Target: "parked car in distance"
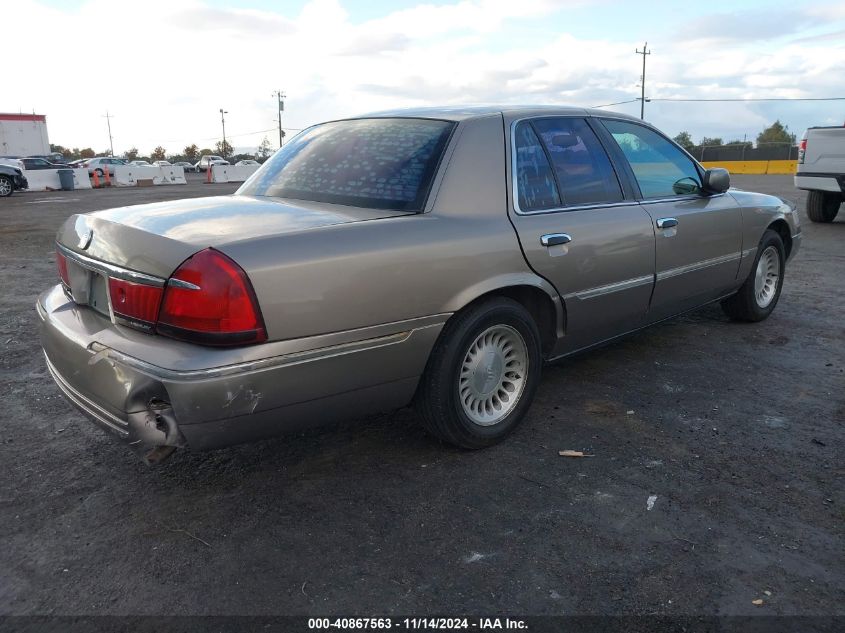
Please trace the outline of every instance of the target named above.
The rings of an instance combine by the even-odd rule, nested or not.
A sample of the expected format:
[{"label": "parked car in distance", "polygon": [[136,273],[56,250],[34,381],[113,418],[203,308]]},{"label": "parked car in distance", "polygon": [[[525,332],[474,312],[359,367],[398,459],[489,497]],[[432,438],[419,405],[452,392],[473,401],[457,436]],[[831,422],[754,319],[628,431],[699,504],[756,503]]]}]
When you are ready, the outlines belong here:
[{"label": "parked car in distance", "polygon": [[246,160],[241,160],[235,163],[235,166],[253,166],[257,167],[261,164],[254,160],[250,159],[244,159]]},{"label": "parked car in distance", "polygon": [[814,222],[829,223],[835,219],[845,201],[845,126],[831,126],[829,127],[812,127],[805,131],[799,146],[799,153],[797,169],[794,179],[796,188],[809,191],[807,199],[806,210],[809,219]]},{"label": "parked car in distance", "polygon": [[174,166],[182,167],[185,172],[196,172],[197,168],[191,163],[186,161],[179,161],[175,163],[174,162]]},{"label": "parked car in distance", "polygon": [[0,157],[0,165],[5,165],[10,166],[16,168],[20,170],[24,170],[24,165],[19,158],[14,158]]},{"label": "parked car in distance", "polygon": [[11,196],[16,191],[23,190],[28,188],[28,182],[21,168],[7,163],[0,160],[0,198]]},{"label": "parked car in distance", "polygon": [[89,159],[81,158],[83,159],[77,159],[68,163],[68,167],[76,169],[77,168],[83,168],[85,164]]},{"label": "parked car in distance", "polygon": [[44,158],[36,157],[26,157],[18,159],[24,166],[24,170],[67,169],[69,167],[65,164],[59,164],[50,162]]},{"label": "parked car in distance", "polygon": [[165,160],[160,160],[159,161],[155,161],[151,164],[154,166],[163,167],[167,167],[174,166],[169,161]]},{"label": "parked car in distance", "polygon": [[150,162],[142,160],[133,160],[128,163],[129,166],[140,167],[149,167],[153,166]]},{"label": "parked car in distance", "polygon": [[108,157],[96,157],[87,160],[83,165],[88,169],[89,175],[93,175],[95,173],[100,177],[104,176],[107,171],[110,176],[114,176],[114,167],[127,165],[127,161],[123,159]]},{"label": "parked car in distance", "polygon": [[232,195],[155,203],[71,216],[57,233],[58,284],[38,297],[37,308],[48,369],[70,401],[153,463],[180,447],[204,449],[260,438],[328,421],[413,405],[431,435],[471,450],[491,446],[516,428],[530,407],[545,361],[567,356],[712,302],[720,302],[732,320],[762,321],[775,309],[788,260],[797,252],[802,235],[794,205],[774,196],[729,189],[728,171],[704,168],[659,130],[634,117],[583,108],[451,108],[388,112],[316,125],[297,135]]},{"label": "parked car in distance", "polygon": [[221,157],[212,155],[205,155],[200,158],[200,160],[196,163],[195,167],[198,172],[200,171],[205,172],[209,167],[209,165],[229,165],[230,163]]}]

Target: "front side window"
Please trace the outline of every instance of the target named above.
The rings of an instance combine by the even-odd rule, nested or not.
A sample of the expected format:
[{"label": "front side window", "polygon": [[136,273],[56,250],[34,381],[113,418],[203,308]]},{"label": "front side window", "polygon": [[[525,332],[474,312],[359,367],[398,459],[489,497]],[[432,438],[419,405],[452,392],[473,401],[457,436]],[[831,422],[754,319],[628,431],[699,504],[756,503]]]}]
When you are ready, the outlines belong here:
[{"label": "front side window", "polygon": [[290,141],[268,161],[238,190],[238,194],[289,198],[370,208],[421,211],[454,124],[447,121],[405,118],[375,118],[341,121],[322,124],[306,130]]},{"label": "front side window", "polygon": [[677,147],[661,135],[644,126],[620,120],[603,120],[604,125],[617,143],[631,167],[644,198],[658,198],[701,193],[702,187],[699,173],[692,160]]}]

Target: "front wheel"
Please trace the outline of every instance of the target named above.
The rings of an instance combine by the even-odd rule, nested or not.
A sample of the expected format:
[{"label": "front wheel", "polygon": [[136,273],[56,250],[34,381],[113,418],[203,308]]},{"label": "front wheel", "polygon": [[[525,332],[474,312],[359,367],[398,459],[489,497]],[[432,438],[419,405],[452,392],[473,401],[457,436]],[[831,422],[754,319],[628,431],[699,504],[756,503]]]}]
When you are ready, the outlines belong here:
[{"label": "front wheel", "polygon": [[833,221],[837,215],[843,200],[842,196],[835,193],[820,191],[810,191],[808,195],[806,208],[808,217],[812,222],[821,223],[829,223]]},{"label": "front wheel", "polygon": [[427,430],[439,439],[463,448],[478,449],[496,444],[513,431],[525,416],[538,386],[542,367],[540,336],[534,320],[522,305],[508,298],[497,297],[486,300],[455,315],[447,323],[431,355],[418,389],[415,405]]},{"label": "front wheel", "polygon": [[14,185],[12,179],[9,177],[4,175],[0,175],[0,197],[6,197],[11,196],[14,190]]},{"label": "front wheel", "polygon": [[737,321],[754,322],[763,320],[769,316],[778,302],[783,282],[785,266],[785,250],[782,239],[778,233],[770,229],[765,231],[758,248],[757,255],[751,272],[737,293],[722,302],[722,308],[729,317]]}]

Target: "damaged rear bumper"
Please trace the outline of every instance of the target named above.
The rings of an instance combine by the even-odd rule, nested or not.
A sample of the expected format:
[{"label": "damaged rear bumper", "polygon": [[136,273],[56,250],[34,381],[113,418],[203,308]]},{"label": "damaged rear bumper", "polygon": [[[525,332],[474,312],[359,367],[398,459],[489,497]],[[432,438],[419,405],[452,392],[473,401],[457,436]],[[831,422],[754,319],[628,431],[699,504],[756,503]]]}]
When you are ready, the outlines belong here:
[{"label": "damaged rear bumper", "polygon": [[439,315],[341,333],[232,349],[207,348],[138,332],[115,324],[89,308],[76,306],[57,285],[40,296],[36,307],[41,321],[41,339],[49,371],[66,398],[98,425],[125,442],[149,462],[160,461],[176,448],[208,449],[261,438],[341,419],[403,407],[411,400],[433,344],[449,315]]}]

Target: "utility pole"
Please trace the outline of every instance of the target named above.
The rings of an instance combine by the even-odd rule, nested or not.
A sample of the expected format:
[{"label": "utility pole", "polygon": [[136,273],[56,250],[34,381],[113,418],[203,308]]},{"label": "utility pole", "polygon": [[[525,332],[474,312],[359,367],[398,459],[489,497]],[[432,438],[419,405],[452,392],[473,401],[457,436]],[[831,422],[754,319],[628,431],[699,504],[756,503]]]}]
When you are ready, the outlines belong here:
[{"label": "utility pole", "polygon": [[647,42],[645,42],[642,52],[638,49],[635,50],[636,54],[639,54],[643,56],[643,65],[641,81],[641,119],[644,119],[645,92],[646,64],[646,56],[652,54],[647,48]]},{"label": "utility pole", "polygon": [[280,90],[276,90],[272,95],[277,97],[278,105],[278,121],[279,141],[279,145],[281,149],[283,142],[284,133],[282,129],[282,113],[284,110],[284,100],[286,97],[285,93],[281,92]]},{"label": "utility pole", "polygon": [[221,119],[223,136],[222,152],[224,160],[226,157],[226,147],[225,122],[225,115],[229,111],[225,111],[220,107],[219,111],[221,115]]},{"label": "utility pole", "polygon": [[108,110],[104,116],[107,120],[107,122],[110,144],[110,156],[114,157],[112,133],[110,126],[110,120],[113,116],[108,113]]}]

